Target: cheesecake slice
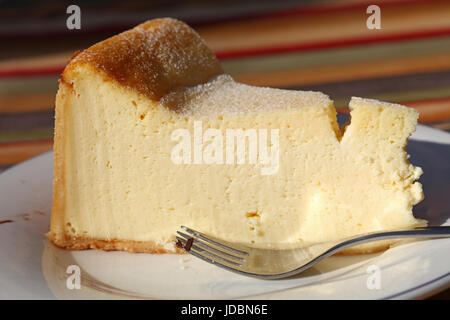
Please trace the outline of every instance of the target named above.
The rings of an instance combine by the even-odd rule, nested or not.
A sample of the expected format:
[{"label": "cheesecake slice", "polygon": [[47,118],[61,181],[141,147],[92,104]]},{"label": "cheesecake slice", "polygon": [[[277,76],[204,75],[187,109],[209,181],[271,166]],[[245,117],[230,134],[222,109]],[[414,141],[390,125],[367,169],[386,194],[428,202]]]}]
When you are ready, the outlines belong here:
[{"label": "cheesecake slice", "polygon": [[[405,149],[408,137],[415,129],[418,115],[415,110],[400,105],[353,97],[350,103],[351,122],[339,127],[333,102],[323,93],[255,87],[235,82],[231,76],[224,74],[218,60],[198,34],[185,24],[173,19],[155,19],[99,43],[74,56],[63,72],[56,100],[54,159],[54,195],[49,239],[57,246],[68,249],[94,248],[135,252],[161,253],[178,252],[172,241],[181,224],[228,241],[263,248],[287,248],[343,238],[362,233],[424,225],[425,221],[414,218],[411,208],[423,198],[421,185],[416,181],[422,173],[421,169],[410,164]],[[357,247],[347,253],[373,252],[389,247],[390,241]]]}]

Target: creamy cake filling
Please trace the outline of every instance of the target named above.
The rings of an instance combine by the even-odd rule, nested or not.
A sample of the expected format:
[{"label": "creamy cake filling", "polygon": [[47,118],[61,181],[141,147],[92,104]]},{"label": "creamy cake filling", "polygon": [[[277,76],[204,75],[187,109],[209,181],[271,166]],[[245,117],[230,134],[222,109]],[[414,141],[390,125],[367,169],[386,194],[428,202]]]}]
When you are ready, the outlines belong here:
[{"label": "creamy cake filling", "polygon": [[[93,79],[90,83],[74,79],[69,109],[65,110],[64,119],[66,123],[65,170],[66,183],[64,229],[68,235],[81,238],[85,235],[97,239],[126,239],[136,241],[154,241],[170,250],[175,230],[183,224],[226,240],[266,248],[284,248],[337,239],[364,232],[397,228],[421,224],[411,214],[412,206],[422,199],[421,187],[416,181],[422,171],[408,163],[405,150],[406,140],[414,129],[417,113],[401,106],[354,98],[351,103],[351,122],[342,136],[336,120],[336,113],[332,103],[325,95],[314,92],[300,92],[252,87],[236,83],[228,76],[218,76],[206,84],[176,90],[163,97],[160,103],[148,101],[141,96],[112,82],[103,82],[100,76],[88,69],[83,72]],[[170,156],[178,142],[173,140],[173,132],[182,129],[193,133],[196,121],[201,123],[202,130],[215,129],[224,133],[229,129],[279,129],[279,168],[274,175],[261,175],[261,163],[228,164],[223,158],[223,164],[175,164]]]}]

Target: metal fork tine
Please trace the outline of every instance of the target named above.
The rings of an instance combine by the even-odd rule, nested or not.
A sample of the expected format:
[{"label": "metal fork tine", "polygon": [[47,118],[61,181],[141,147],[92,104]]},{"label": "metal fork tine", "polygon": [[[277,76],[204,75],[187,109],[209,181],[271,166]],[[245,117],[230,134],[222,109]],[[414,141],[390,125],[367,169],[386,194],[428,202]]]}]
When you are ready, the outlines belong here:
[{"label": "metal fork tine", "polygon": [[[216,254],[201,248],[195,244],[194,243],[188,252],[192,254],[196,253],[199,255],[203,256],[204,258],[208,258],[208,262],[216,264],[219,261],[229,264],[235,267],[239,267],[243,266],[240,263],[233,261],[228,260]],[[186,239],[177,236],[176,239],[180,241],[184,244],[186,241]]]},{"label": "metal fork tine", "polygon": [[213,260],[207,257],[202,255],[199,253],[195,251],[190,251],[190,254],[202,260],[215,265],[222,268],[232,272],[235,272],[241,274],[246,274],[246,273],[235,267],[232,267]]},{"label": "metal fork tine", "polygon": [[[192,255],[207,262],[232,272],[261,279],[279,279],[289,277],[304,271],[326,258],[334,254],[350,247],[381,240],[408,238],[422,238],[426,239],[439,238],[450,238],[450,226],[430,227],[422,227],[389,231],[375,232],[357,235],[346,239],[313,244],[309,246],[286,249],[275,249],[255,248],[232,244],[214,237],[210,237],[187,227],[181,226],[186,233],[177,231],[175,244],[182,247]],[[235,260],[240,257],[241,261]]]},{"label": "metal fork tine", "polygon": [[181,226],[181,228],[191,235],[200,239],[207,243],[211,243],[218,247],[223,248],[221,249],[227,250],[236,254],[247,256],[249,255],[249,253],[245,251],[237,249],[216,241],[205,235],[199,232],[189,228],[185,226]]},{"label": "metal fork tine", "polygon": [[[230,254],[224,251],[219,250],[203,242],[197,238],[193,239],[198,241],[196,245],[202,249],[213,252],[213,253],[241,262],[245,262],[245,259],[241,257]],[[178,234],[187,240],[193,237],[191,236],[179,231],[177,231]]]}]

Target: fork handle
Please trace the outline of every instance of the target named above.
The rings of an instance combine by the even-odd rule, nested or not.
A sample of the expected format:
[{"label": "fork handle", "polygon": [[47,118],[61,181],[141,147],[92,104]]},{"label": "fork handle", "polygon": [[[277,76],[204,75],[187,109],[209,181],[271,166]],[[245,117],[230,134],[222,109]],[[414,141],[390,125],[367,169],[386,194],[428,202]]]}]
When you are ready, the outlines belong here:
[{"label": "fork handle", "polygon": [[370,233],[363,235],[357,236],[347,240],[345,240],[334,246],[328,250],[329,255],[347,248],[366,243],[376,241],[392,239],[407,238],[445,238],[450,237],[450,226],[434,226],[432,227],[419,227],[412,229],[398,230],[394,231],[378,232]]}]

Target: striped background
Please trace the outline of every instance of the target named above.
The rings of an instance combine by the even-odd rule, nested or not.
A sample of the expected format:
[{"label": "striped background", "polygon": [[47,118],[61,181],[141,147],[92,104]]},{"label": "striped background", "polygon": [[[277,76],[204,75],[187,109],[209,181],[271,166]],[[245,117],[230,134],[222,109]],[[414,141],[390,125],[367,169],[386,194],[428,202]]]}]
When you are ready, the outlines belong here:
[{"label": "striped background", "polygon": [[[264,0],[254,1],[244,6],[241,2],[216,0],[207,5],[205,1],[187,1],[182,7],[157,5],[129,7],[117,6],[104,11],[105,23],[94,25],[99,13],[82,20],[82,30],[68,32],[65,27],[65,7],[56,8],[61,15],[55,16],[40,8],[20,8],[28,20],[17,22],[8,10],[0,11],[3,24],[0,28],[0,172],[15,164],[52,148],[54,112],[54,101],[59,75],[74,51],[88,46],[106,37],[133,26],[149,18],[167,16],[177,17],[190,23],[206,40],[222,62],[225,70],[241,82],[254,85],[304,90],[317,90],[328,94],[334,100],[339,112],[343,114],[351,96],[360,96],[405,104],[420,111],[420,122],[450,132],[450,1],[434,0],[395,0],[373,1],[350,0],[307,2],[289,1],[269,2]],[[381,9],[381,30],[367,30],[366,25],[366,7],[371,4],[378,4]],[[439,297],[450,297],[449,290]],[[85,18],[84,6],[80,5]],[[37,18],[32,14],[37,11]]]},{"label": "striped background", "polygon": [[[362,96],[400,103],[416,108],[420,113],[420,122],[445,130],[450,130],[450,1],[378,1],[381,11],[381,30],[369,30],[366,26],[366,8],[371,3],[352,0],[303,5],[246,14],[236,18],[230,15],[217,21],[199,20],[190,22],[213,49],[223,64],[224,69],[239,81],[249,84],[294,89],[323,91],[331,96],[340,112],[344,112],[350,96]],[[71,34],[27,37],[22,33],[13,42],[8,34],[0,34],[0,38],[5,37],[11,40],[10,55],[0,61],[0,170],[52,148],[54,100],[59,74],[75,49],[86,47],[105,36],[104,31],[73,34],[73,44]],[[61,49],[61,42],[66,44]]]}]

